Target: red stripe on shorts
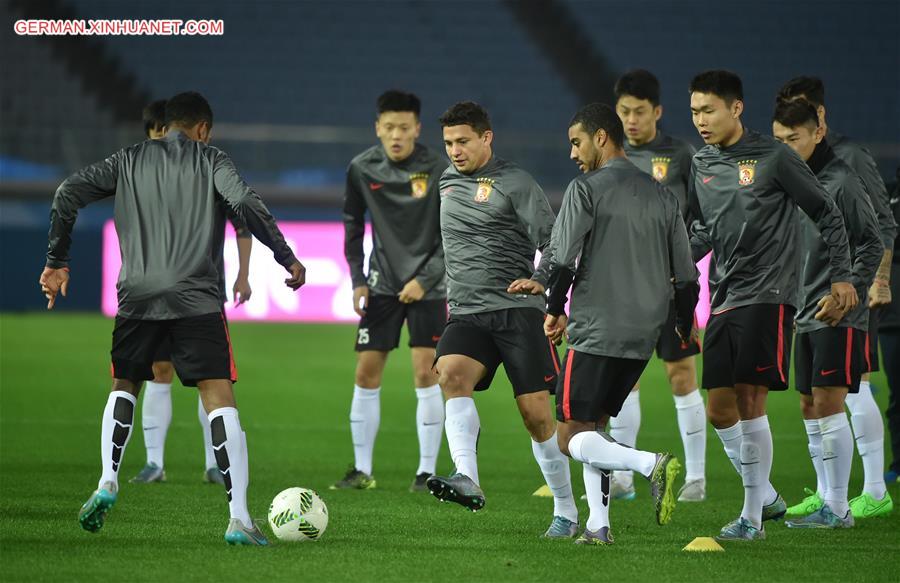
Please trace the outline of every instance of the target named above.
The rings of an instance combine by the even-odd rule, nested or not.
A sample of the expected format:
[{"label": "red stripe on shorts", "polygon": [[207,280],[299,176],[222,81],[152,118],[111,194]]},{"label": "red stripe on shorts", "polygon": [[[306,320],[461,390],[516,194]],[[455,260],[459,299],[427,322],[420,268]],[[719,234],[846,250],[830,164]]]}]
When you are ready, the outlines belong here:
[{"label": "red stripe on shorts", "polygon": [[563,410],[564,420],[569,421],[571,418],[570,405],[570,384],[573,365],[574,350],[569,349],[567,357],[566,368],[564,379],[563,406]]},{"label": "red stripe on shorts", "polygon": [[225,330],[226,338],[228,344],[230,365],[230,371],[231,381],[234,382],[238,380],[238,373],[235,361],[233,355],[232,344],[231,344],[228,326],[224,314],[220,314],[222,318],[223,325]]},{"label": "red stripe on shorts", "polygon": [[558,356],[552,342],[548,337],[548,342],[551,355],[551,359],[553,363],[554,368],[557,375],[560,373],[560,365],[558,360]]},{"label": "red stripe on shorts", "polygon": [[846,382],[849,386],[851,383],[851,361],[852,335],[853,329],[848,327],[847,332],[846,346],[845,359],[845,364]]},{"label": "red stripe on shorts", "polygon": [[777,351],[777,361],[778,369],[782,382],[787,382],[785,376],[783,364],[784,352],[784,339],[783,335],[784,319],[784,305],[779,305],[779,315],[777,340],[778,344]]}]

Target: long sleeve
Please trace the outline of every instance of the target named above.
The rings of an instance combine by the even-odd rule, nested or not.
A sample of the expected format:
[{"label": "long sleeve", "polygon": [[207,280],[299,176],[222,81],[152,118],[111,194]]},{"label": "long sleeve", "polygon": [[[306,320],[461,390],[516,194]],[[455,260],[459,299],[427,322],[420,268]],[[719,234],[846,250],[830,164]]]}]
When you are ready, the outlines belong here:
[{"label": "long sleeve", "polygon": [[115,195],[118,181],[120,152],[100,162],[87,167],[77,172],[68,178],[58,187],[53,200],[50,213],[50,227],[48,236],[47,267],[56,268],[67,267],[71,242],[71,234],[79,210],[88,204]]},{"label": "long sleeve", "polygon": [[216,155],[213,178],[216,190],[236,216],[244,222],[251,233],[263,244],[272,250],[276,261],[286,269],[298,260],[285,240],[273,217],[256,192],[252,190],[240,176],[231,160],[225,153],[220,151]]},{"label": "long sleeve", "polygon": [[698,281],[699,273],[693,260],[691,247],[680,211],[676,204],[670,223],[669,242],[670,260],[674,282],[676,313],[676,326],[683,338],[688,338],[693,324],[693,317],[699,297],[700,287]]},{"label": "long sleeve", "polygon": [[818,181],[805,162],[785,145],[778,154],[778,181],[789,197],[815,222],[822,237],[828,248],[831,277],[831,282],[849,281],[851,275],[848,240],[843,218],[835,203]]},{"label": "long sleeve", "polygon": [[887,249],[892,249],[898,232],[898,227],[890,208],[890,199],[884,182],[873,158],[866,150],[857,147],[845,149],[841,152],[844,159],[859,176],[867,192],[872,206],[876,215],[883,247]]},{"label": "long sleeve", "polygon": [[542,256],[538,266],[531,277],[545,286],[548,282],[550,261],[553,253],[550,243],[554,225],[554,215],[546,195],[537,183],[528,176],[528,181],[510,197],[514,209],[523,227],[536,248],[542,252]]},{"label": "long sleeve", "polygon": [[699,261],[713,250],[712,243],[710,239],[708,230],[704,222],[695,188],[694,175],[694,170],[692,168],[687,186],[687,202],[688,208],[685,215],[689,217],[687,224],[689,231],[689,242],[692,258],[695,263]]},{"label": "long sleeve", "polygon": [[549,262],[548,284],[550,288],[548,300],[548,314],[559,315],[563,313],[568,291],[573,281],[577,259],[582,251],[585,237],[590,231],[594,221],[592,201],[583,184],[576,179],[569,184],[563,200],[561,208],[552,232],[552,253],[548,254]]},{"label": "long sleeve", "polygon": [[415,277],[426,293],[443,280],[446,276],[446,271],[444,259],[443,247],[439,240],[436,248],[427,260],[422,266]]},{"label": "long sleeve", "polygon": [[345,233],[344,254],[351,272],[352,284],[354,288],[366,285],[367,280],[364,269],[364,242],[366,204],[354,182],[352,165],[347,172],[343,211],[343,218]]},{"label": "long sleeve", "polygon": [[879,228],[878,219],[861,181],[855,176],[848,176],[835,198],[846,223],[851,246],[854,250],[852,270],[852,283],[858,290],[862,289],[867,290],[872,283],[877,269],[882,259],[884,249]]}]

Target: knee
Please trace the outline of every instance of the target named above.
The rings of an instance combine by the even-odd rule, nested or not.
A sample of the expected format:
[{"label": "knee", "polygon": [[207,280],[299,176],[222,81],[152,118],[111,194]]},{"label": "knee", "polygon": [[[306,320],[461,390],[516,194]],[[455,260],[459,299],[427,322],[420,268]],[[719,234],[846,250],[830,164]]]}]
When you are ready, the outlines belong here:
[{"label": "knee", "polygon": [[696,379],[692,360],[686,359],[684,360],[667,364],[667,371],[670,385],[674,394],[680,396],[686,395],[693,391],[696,387]]},{"label": "knee", "polygon": [[451,366],[442,368],[439,374],[438,382],[446,399],[457,397],[469,397],[474,389],[461,371]]},{"label": "knee", "polygon": [[154,382],[163,383],[172,383],[174,375],[174,370],[172,362],[168,361],[159,361],[153,363],[152,367],[154,376]]},{"label": "knee", "polygon": [[419,368],[414,371],[414,378],[415,386],[419,388],[424,388],[433,386],[437,381],[437,376],[430,367],[424,368]]},{"label": "knee", "polygon": [[710,399],[707,405],[707,416],[710,423],[717,429],[723,429],[733,427],[740,419],[737,411],[716,404],[714,400]]},{"label": "knee", "polygon": [[547,412],[542,413],[536,412],[530,412],[523,416],[524,425],[534,441],[543,442],[552,437],[554,430],[554,422],[552,416]]},{"label": "knee", "polygon": [[382,379],[382,369],[368,362],[362,360],[357,363],[355,375],[355,384],[360,387],[371,389],[380,388]]},{"label": "knee", "polygon": [[566,433],[560,432],[558,435],[558,445],[561,452],[564,455],[571,458],[572,457],[569,448],[569,443],[572,437]]},{"label": "knee", "polygon": [[811,396],[802,395],[800,401],[800,405],[801,413],[804,419],[816,419],[814,402]]}]

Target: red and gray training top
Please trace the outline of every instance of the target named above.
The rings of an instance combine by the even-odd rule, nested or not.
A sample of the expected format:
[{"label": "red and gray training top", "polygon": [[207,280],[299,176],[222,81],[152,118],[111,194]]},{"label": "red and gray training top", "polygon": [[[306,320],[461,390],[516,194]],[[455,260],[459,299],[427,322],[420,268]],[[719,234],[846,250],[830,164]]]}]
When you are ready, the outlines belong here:
[{"label": "red and gray training top", "polygon": [[65,180],[56,191],[51,210],[47,267],[60,268],[68,265],[72,230],[79,210],[88,204],[109,197],[116,197],[114,214],[122,260],[118,283],[118,316],[131,319],[152,320],[177,319],[221,311],[221,259],[227,210],[236,216],[260,242],[273,250],[276,261],[286,268],[297,260],[261,199],[242,179],[228,155],[217,148],[192,140],[179,131],[171,131],[164,139],[144,141],[121,150],[104,160],[80,170]]},{"label": "red and gray training top", "polygon": [[708,144],[695,155],[688,197],[693,219],[690,231],[693,256],[696,261],[712,250],[713,256],[710,280],[713,313],[753,304],[785,304],[799,309],[800,300],[798,207],[812,219],[821,235],[827,250],[828,282],[851,282],[851,272],[847,234],[840,211],[804,161],[790,148],[773,138],[746,129],[738,142],[726,148]]},{"label": "red and gray training top", "polygon": [[[448,165],[447,158],[418,143],[410,156],[399,162],[391,161],[380,144],[366,150],[354,158],[348,167],[343,212],[345,232],[345,256],[349,266],[354,288],[368,285],[371,294],[396,296],[410,280],[416,279],[426,292],[424,299],[442,299],[446,297],[444,257],[440,233],[440,202],[438,184],[441,174]],[[372,224],[373,246],[367,273],[364,266],[364,247],[365,215],[367,210]]]}]

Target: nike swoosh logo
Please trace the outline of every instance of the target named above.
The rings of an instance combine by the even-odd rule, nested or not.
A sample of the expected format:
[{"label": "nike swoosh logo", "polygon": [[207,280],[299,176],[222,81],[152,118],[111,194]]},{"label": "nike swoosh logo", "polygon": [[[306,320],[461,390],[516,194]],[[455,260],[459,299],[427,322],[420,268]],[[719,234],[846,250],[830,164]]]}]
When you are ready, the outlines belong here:
[{"label": "nike swoosh logo", "polygon": [[441,422],[433,422],[429,423],[423,423],[423,426],[432,426],[441,424]]},{"label": "nike swoosh logo", "polygon": [[715,178],[715,176],[706,176],[708,177],[703,177],[702,180],[703,183],[706,184]]},{"label": "nike swoosh logo", "polygon": [[688,432],[685,434],[689,436],[692,435],[699,433],[703,431],[703,429],[698,430],[693,432]]},{"label": "nike swoosh logo", "polygon": [[153,430],[159,428],[156,426],[152,426],[150,427],[143,427],[144,431],[148,431]]},{"label": "nike swoosh logo", "polygon": [[552,375],[548,376],[544,376],[544,382],[549,382],[555,378],[555,375]]},{"label": "nike swoosh logo", "polygon": [[374,191],[375,190],[381,189],[384,185],[383,183],[378,183],[370,182],[369,185],[370,189]]},{"label": "nike swoosh logo", "polygon": [[837,459],[837,456],[832,456],[834,457],[824,458],[823,458],[822,462]]},{"label": "nike swoosh logo", "polygon": [[756,367],[756,372],[763,372],[774,367],[774,365],[771,365],[763,367],[757,366]]},{"label": "nike swoosh logo", "polygon": [[837,372],[837,369],[832,369],[832,370],[825,371],[827,370],[821,370],[820,373],[823,376],[827,376]]},{"label": "nike swoosh logo", "polygon": [[440,340],[441,336],[432,336],[432,341],[434,342],[438,342]]}]

